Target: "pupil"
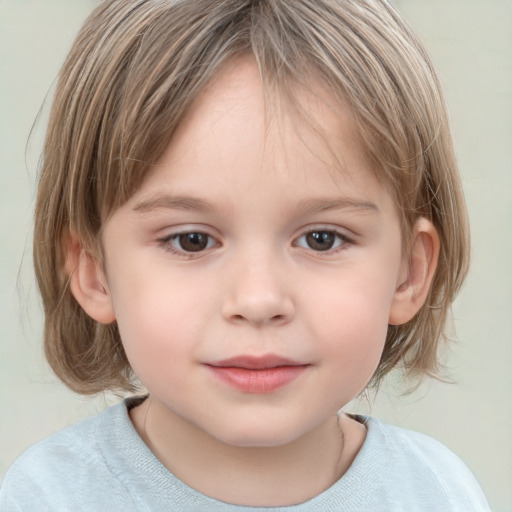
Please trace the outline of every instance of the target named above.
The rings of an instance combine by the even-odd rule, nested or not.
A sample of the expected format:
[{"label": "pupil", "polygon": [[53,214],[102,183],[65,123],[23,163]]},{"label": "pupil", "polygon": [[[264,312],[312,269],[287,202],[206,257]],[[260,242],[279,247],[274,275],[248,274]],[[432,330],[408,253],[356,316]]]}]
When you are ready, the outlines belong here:
[{"label": "pupil", "polygon": [[324,231],[322,232],[311,232],[306,235],[306,239],[309,246],[313,249],[320,251],[325,251],[330,249],[333,247],[335,240],[335,236],[332,232]]},{"label": "pupil", "polygon": [[203,250],[207,247],[208,241],[208,237],[201,233],[188,233],[179,236],[179,241],[181,246],[183,250],[191,252],[197,252]]}]

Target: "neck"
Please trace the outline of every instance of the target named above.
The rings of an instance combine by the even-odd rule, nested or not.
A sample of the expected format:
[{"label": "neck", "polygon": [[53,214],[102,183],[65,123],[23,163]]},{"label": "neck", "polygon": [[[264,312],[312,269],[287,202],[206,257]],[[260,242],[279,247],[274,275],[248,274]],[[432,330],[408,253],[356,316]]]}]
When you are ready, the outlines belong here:
[{"label": "neck", "polygon": [[174,414],[157,401],[149,399],[131,411],[132,420],[136,429],[150,449],[165,467],[188,486],[214,499],[245,506],[285,506],[301,503],[323,492],[335,483],[348,468],[364,440],[364,426],[355,427],[354,421],[342,416],[334,416],[297,439],[287,444],[269,447],[243,447],[230,445],[216,439]]}]

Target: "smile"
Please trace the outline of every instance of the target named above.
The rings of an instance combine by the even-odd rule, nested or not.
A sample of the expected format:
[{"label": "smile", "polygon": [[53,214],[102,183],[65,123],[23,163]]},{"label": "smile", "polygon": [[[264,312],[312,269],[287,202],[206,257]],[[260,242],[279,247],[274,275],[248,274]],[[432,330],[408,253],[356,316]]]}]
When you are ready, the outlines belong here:
[{"label": "smile", "polygon": [[309,366],[309,364],[302,364],[273,355],[260,357],[244,356],[229,359],[209,364],[207,366],[215,376],[228,385],[242,392],[249,393],[257,393],[262,394],[271,393],[287,385],[299,377]]}]

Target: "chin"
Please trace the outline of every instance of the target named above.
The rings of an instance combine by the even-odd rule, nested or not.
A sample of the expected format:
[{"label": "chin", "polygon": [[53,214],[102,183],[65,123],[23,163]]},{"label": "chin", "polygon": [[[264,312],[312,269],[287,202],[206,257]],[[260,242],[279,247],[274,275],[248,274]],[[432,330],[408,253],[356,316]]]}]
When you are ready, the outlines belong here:
[{"label": "chin", "polygon": [[238,425],[236,429],[230,428],[223,431],[221,435],[216,435],[215,437],[226,444],[236,447],[245,448],[271,448],[285,445],[294,441],[303,435],[304,431],[296,427],[285,425],[279,425],[273,424],[261,425],[259,422],[251,425]]}]

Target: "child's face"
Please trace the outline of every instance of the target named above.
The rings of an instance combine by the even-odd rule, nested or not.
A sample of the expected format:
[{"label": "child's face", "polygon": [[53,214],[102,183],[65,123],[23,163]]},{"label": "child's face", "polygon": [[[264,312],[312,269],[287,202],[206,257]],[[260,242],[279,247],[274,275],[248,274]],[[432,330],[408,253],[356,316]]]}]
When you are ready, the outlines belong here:
[{"label": "child's face", "polygon": [[345,171],[335,170],[328,148],[305,125],[286,117],[265,127],[262,90],[256,66],[250,59],[230,66],[196,102],[160,162],[133,197],[104,224],[103,236],[106,287],[130,364],[154,398],[172,418],[176,415],[214,438],[236,445],[271,446],[290,441],[322,424],[366,387],[379,362],[396,296],[405,272],[402,260],[400,218],[389,194],[376,180],[363,157],[348,117],[331,111],[325,104],[308,97],[312,117],[322,126]]}]

